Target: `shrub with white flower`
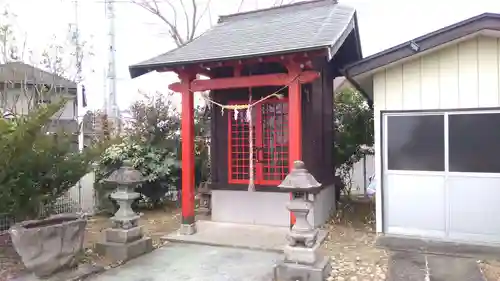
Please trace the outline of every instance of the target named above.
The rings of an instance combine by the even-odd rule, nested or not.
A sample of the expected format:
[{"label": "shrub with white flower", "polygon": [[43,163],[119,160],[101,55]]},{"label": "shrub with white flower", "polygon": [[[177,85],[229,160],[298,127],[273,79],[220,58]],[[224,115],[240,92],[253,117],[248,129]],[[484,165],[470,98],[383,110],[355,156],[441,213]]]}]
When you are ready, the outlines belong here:
[{"label": "shrub with white flower", "polygon": [[166,148],[157,147],[147,144],[133,142],[129,139],[125,139],[121,143],[113,145],[107,148],[101,157],[96,172],[96,178],[101,181],[114,170],[120,167],[124,160],[131,160],[135,169],[139,170],[148,182],[153,182],[159,180],[166,181],[172,183],[176,182],[178,177],[179,162],[176,159],[176,154],[172,151]]}]

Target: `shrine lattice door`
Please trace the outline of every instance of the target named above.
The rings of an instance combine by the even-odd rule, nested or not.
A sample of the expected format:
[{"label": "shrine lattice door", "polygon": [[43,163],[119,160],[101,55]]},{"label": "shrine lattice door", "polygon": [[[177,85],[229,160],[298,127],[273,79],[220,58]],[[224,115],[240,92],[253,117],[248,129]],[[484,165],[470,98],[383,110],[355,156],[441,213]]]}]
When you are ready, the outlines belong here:
[{"label": "shrine lattice door", "polygon": [[[270,100],[254,106],[252,110],[253,138],[253,151],[254,181],[256,185],[279,185],[288,173],[289,160],[288,135],[288,102],[285,100]],[[229,183],[235,183],[248,184],[250,177],[250,159],[249,124],[246,111],[238,111],[235,116],[235,111],[230,111],[228,115],[228,121],[229,127],[228,141],[229,149],[228,153]]]}]

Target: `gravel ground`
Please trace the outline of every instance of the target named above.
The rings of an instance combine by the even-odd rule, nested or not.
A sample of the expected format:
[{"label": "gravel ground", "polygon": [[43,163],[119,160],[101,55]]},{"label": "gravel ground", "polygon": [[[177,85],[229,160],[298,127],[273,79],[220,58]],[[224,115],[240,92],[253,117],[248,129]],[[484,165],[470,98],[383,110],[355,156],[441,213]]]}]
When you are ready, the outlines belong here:
[{"label": "gravel ground", "polygon": [[10,247],[6,246],[2,246],[0,249],[0,281],[6,281],[12,279],[24,271],[24,267],[18,258],[17,253]]},{"label": "gravel ground", "polygon": [[328,240],[324,243],[324,247],[331,259],[333,271],[332,269],[332,275],[327,281],[338,280],[360,281],[371,280],[386,280],[388,256],[385,250],[374,248],[375,235],[367,230],[358,230],[344,226],[334,225],[329,225],[330,232]]},{"label": "gravel ground", "polygon": [[500,261],[496,260],[486,260],[484,261],[480,261],[479,264],[481,271],[485,277],[485,281],[500,281]]},{"label": "gravel ground", "polygon": [[384,250],[375,247],[376,235],[374,231],[374,207],[373,202],[367,199],[362,198],[351,201],[344,201],[339,204],[339,209],[335,217],[325,227],[329,230],[329,235],[324,244],[324,248],[331,259],[333,271],[328,281],[339,280],[353,281],[386,280],[388,267],[388,253]]},{"label": "gravel ground", "polygon": [[[152,210],[143,211],[144,213],[140,220],[140,225],[143,225],[144,234],[153,238],[153,245],[156,249],[161,246],[160,237],[177,229],[180,223],[180,212],[176,209],[168,209],[164,210]],[[105,216],[96,216],[89,218],[84,241],[85,252],[80,258],[81,263],[91,263],[106,267],[114,267],[120,265],[120,263],[112,263],[104,257],[99,256],[93,249],[95,243],[99,241],[102,237],[101,231],[110,226],[109,217]],[[12,247],[0,246],[0,281],[7,281],[13,279],[23,273],[25,269],[16,252]]]}]

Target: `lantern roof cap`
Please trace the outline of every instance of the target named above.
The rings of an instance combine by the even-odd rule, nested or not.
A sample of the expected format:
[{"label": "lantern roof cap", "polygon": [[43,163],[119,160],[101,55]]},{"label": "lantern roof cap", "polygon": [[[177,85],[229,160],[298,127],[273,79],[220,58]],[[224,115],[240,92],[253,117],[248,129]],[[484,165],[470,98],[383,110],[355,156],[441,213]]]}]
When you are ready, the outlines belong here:
[{"label": "lantern roof cap", "polygon": [[113,183],[121,185],[129,185],[138,184],[144,182],[145,180],[141,172],[133,168],[133,163],[129,160],[123,160],[121,167],[111,173],[104,181],[109,183]]},{"label": "lantern roof cap", "polygon": [[293,168],[289,174],[285,178],[278,187],[283,191],[298,192],[317,193],[322,189],[322,184],[317,181],[311,173],[306,169],[303,161],[298,160],[294,161]]}]

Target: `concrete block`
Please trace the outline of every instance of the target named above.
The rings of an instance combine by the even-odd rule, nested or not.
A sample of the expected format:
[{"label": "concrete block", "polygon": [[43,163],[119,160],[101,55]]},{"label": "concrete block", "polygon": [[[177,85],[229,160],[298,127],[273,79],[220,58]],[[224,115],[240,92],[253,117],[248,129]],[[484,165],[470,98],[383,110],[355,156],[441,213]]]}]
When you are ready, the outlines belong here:
[{"label": "concrete block", "polygon": [[142,237],[142,227],[138,226],[140,227],[136,227],[129,229],[119,229],[109,228],[104,231],[105,239],[108,242],[121,243],[123,244],[132,242],[138,240]]},{"label": "concrete block", "polygon": [[294,263],[287,262],[283,261],[277,264],[274,269],[274,281],[325,281],[329,276],[331,272],[331,266],[328,257],[324,257],[313,265],[306,265]]},{"label": "concrete block", "polygon": [[285,260],[286,262],[295,263],[307,264],[311,265],[315,263],[320,258],[319,253],[319,248],[320,244],[316,243],[312,248],[293,247],[286,245],[284,249]]},{"label": "concrete block", "polygon": [[191,224],[181,224],[181,226],[179,230],[179,234],[182,235],[191,235],[196,233],[196,227],[195,223]]},{"label": "concrete block", "polygon": [[153,251],[152,239],[148,237],[145,237],[127,244],[110,242],[105,241],[105,242],[96,243],[96,250],[100,255],[104,255],[114,261],[126,261],[137,257],[141,255]]}]

